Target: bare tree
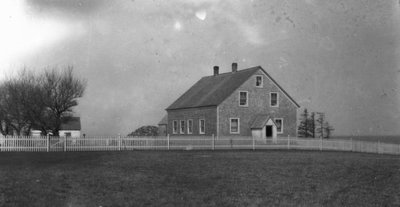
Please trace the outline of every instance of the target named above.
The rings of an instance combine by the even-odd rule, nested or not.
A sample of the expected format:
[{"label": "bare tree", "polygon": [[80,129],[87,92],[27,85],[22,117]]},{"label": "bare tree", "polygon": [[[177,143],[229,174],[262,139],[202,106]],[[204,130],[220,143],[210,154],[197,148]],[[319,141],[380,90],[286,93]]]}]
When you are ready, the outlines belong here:
[{"label": "bare tree", "polygon": [[46,110],[43,116],[48,120],[43,128],[51,128],[53,135],[57,136],[61,126],[62,118],[70,115],[72,111],[72,108],[78,105],[78,101],[77,100],[83,96],[86,85],[86,80],[79,79],[74,76],[73,71],[73,67],[69,66],[61,71],[57,71],[55,67],[51,70],[46,70],[43,75],[39,77],[42,91],[42,98],[41,98],[43,106],[45,106]]},{"label": "bare tree", "polygon": [[56,68],[42,72],[42,74],[36,75],[24,69],[15,77],[8,79],[0,84],[0,132],[5,135],[14,132],[18,135],[26,134],[30,132],[32,128],[40,129],[45,134],[50,129],[54,135],[57,135],[61,125],[61,120],[70,115],[74,106],[78,105],[77,99],[83,96],[87,81],[79,79],[74,76],[72,67],[68,67],[59,72]]},{"label": "bare tree", "polygon": [[11,134],[11,131],[16,133],[18,135],[24,135],[29,133],[31,127],[33,122],[30,118],[30,113],[29,111],[31,107],[35,107],[38,103],[32,102],[32,97],[36,94],[33,90],[35,87],[35,79],[33,74],[24,69],[19,73],[17,77],[11,78],[3,82],[0,87],[1,92],[0,99],[0,119],[2,123],[1,130],[1,134]]}]

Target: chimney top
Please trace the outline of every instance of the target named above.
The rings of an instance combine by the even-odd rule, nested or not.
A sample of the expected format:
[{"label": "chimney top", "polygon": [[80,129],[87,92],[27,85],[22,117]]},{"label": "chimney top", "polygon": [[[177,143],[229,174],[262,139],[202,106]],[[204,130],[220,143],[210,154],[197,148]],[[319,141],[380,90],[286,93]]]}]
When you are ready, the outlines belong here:
[{"label": "chimney top", "polygon": [[219,66],[215,66],[213,67],[214,71],[214,76],[218,75],[219,73]]},{"label": "chimney top", "polygon": [[237,69],[238,65],[235,61],[233,64],[232,62],[232,72],[237,72]]}]

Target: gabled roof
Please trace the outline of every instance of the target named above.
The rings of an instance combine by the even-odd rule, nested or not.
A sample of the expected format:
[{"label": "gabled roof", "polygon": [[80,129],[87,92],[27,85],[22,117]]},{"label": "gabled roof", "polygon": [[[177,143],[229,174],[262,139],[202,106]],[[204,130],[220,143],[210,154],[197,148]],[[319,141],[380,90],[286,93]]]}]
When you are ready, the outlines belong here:
[{"label": "gabled roof", "polygon": [[158,124],[159,125],[167,125],[168,123],[168,115],[165,115],[160,121]]},{"label": "gabled roof", "polygon": [[287,92],[283,90],[271,76],[260,66],[250,68],[241,70],[239,70],[236,72],[232,72],[224,73],[217,75],[207,76],[202,78],[167,108],[166,110],[189,108],[203,107],[208,106],[217,106],[221,103],[227,98],[238,88],[256,72],[261,69],[273,83],[298,107],[300,106],[291,98]]},{"label": "gabled roof", "polygon": [[81,124],[80,117],[66,117],[62,119],[62,123],[60,127],[60,130],[81,130]]},{"label": "gabled roof", "polygon": [[268,115],[264,114],[259,114],[261,115],[257,115],[253,121],[250,127],[252,129],[262,129],[267,123],[270,118],[272,122],[276,125],[276,124],[272,118]]},{"label": "gabled roof", "polygon": [[250,69],[241,70],[234,72],[224,73],[214,76],[207,76],[202,78],[180,97],[173,103],[166,110],[185,108],[189,108],[209,106],[216,106],[221,103],[241,85],[260,68],[258,67],[248,68]]}]

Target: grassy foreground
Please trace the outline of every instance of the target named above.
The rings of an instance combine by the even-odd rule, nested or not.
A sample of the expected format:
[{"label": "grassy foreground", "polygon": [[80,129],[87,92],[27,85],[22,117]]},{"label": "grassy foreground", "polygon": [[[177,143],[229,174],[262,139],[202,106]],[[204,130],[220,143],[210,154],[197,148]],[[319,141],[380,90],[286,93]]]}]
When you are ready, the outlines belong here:
[{"label": "grassy foreground", "polygon": [[0,153],[0,206],[400,206],[400,157],[385,155],[333,152],[284,151],[143,151],[122,152],[79,152],[57,153]]}]

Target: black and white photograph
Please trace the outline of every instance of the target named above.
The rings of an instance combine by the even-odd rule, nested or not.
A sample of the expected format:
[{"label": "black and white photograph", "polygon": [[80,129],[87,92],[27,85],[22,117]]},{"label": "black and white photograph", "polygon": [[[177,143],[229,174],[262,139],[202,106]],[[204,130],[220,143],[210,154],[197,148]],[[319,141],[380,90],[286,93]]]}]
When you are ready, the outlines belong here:
[{"label": "black and white photograph", "polygon": [[400,206],[400,1],[396,0],[0,0],[0,206],[102,207],[113,206],[268,206]]}]

